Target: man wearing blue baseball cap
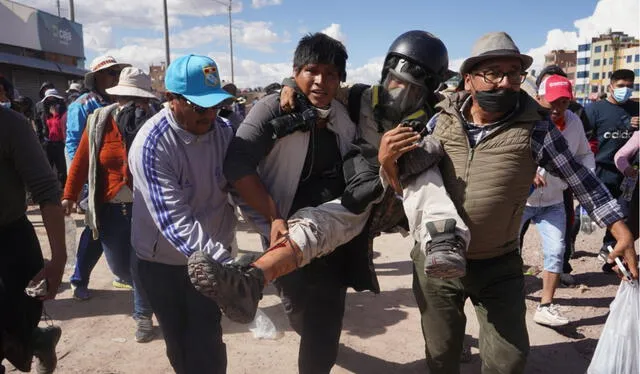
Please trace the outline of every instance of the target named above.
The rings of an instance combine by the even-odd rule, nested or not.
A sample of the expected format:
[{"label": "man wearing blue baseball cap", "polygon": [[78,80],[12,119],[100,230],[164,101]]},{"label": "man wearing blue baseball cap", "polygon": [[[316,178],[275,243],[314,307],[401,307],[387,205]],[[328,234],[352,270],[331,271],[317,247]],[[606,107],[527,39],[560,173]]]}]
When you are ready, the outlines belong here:
[{"label": "man wearing blue baseball cap", "polygon": [[187,257],[195,251],[202,251],[216,261],[226,263],[231,261],[230,246],[234,237],[236,218],[227,196],[227,183],[222,172],[224,157],[233,135],[232,125],[226,120],[217,116],[218,109],[234,97],[221,88],[218,68],[214,60],[205,56],[189,55],[177,59],[168,67],[165,78],[168,106],[146,122],[140,130],[130,149],[129,161],[134,183],[134,195],[132,225],[132,243],[138,257],[132,266],[137,266],[141,281],[164,334],[168,358],[176,373],[226,373],[226,348],[222,340],[221,313],[217,304],[197,291],[192,285],[187,274]]}]

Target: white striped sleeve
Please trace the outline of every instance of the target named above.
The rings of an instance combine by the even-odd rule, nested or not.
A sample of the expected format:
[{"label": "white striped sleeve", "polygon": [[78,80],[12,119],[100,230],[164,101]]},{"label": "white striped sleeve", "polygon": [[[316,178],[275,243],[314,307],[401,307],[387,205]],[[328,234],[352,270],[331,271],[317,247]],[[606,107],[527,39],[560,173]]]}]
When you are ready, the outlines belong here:
[{"label": "white striped sleeve", "polygon": [[174,171],[171,165],[172,153],[164,148],[161,141],[164,135],[169,129],[169,123],[163,117],[151,130],[142,144],[142,149],[131,150],[130,161],[131,171],[137,188],[141,193],[148,209],[156,225],[164,237],[180,252],[188,257],[194,252],[199,250],[205,252],[216,261],[224,263],[232,260],[230,254],[220,242],[216,241],[204,230],[202,225],[195,217],[181,186],[178,181],[179,177]]}]

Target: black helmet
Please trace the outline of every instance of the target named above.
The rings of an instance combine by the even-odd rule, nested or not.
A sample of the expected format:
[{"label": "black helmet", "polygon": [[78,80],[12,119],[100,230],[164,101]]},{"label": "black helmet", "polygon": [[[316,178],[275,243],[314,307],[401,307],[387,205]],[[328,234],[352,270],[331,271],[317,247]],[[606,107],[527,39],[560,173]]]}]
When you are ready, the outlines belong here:
[{"label": "black helmet", "polygon": [[418,65],[434,76],[440,82],[446,80],[448,72],[448,52],[443,42],[438,38],[432,34],[425,31],[413,30],[400,35],[391,45],[385,58],[381,82],[385,79],[389,69],[388,60],[395,56],[405,59],[414,64]]}]

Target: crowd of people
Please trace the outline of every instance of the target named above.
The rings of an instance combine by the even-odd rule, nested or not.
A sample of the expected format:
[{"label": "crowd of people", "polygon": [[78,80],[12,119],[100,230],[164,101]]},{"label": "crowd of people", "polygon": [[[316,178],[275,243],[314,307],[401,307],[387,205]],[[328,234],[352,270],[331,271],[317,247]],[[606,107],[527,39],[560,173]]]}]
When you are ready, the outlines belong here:
[{"label": "crowd of people", "polygon": [[[214,59],[191,54],[172,61],[165,74],[165,97],[155,96],[147,73],[106,55],[92,61],[83,86],[73,82],[64,94],[45,81],[37,104],[17,96],[9,80],[0,77],[0,247],[0,301],[13,307],[0,309],[0,358],[27,372],[36,356],[38,373],[52,373],[56,366],[56,345],[63,331],[57,326],[38,327],[44,301],[56,297],[66,260],[63,215],[83,211],[86,225],[80,235],[71,285],[74,299],[90,300],[89,278],[103,251],[115,286],[132,290],[136,342],[152,341],[154,313],[162,329],[169,363],[178,374],[226,372],[227,356],[221,323],[222,314],[242,324],[253,321],[265,286],[274,282],[291,325],[300,336],[299,373],[329,373],[336,362],[348,289],[381,291],[372,260],[373,239],[384,232],[408,231],[416,244],[407,250],[413,263],[412,289],[420,312],[427,365],[432,373],[457,373],[466,357],[464,303],[470,297],[480,324],[480,352],[483,373],[523,373],[529,351],[521,239],[531,222],[541,234],[544,262],[542,297],[532,320],[552,328],[570,323],[552,301],[559,284],[574,285],[569,261],[575,244],[576,200],[597,224],[608,229],[602,245],[603,271],[615,272],[614,259],[620,257],[637,280],[638,264],[634,243],[638,236],[638,103],[630,100],[635,76],[631,70],[613,72],[606,99],[583,107],[574,101],[572,85],[560,67],[547,67],[528,88],[523,84],[532,61],[505,32],[489,33],[478,39],[460,68],[461,84],[446,90],[443,83],[452,77],[446,45],[431,33],[414,30],[400,35],[389,47],[378,84],[344,86],[348,54],[342,43],[320,32],[302,37],[293,55],[293,77],[287,77],[247,112],[234,84],[223,85]],[[235,256],[237,212],[261,234],[263,254]],[[26,192],[40,208],[51,247],[51,260],[45,262],[35,232],[26,215]]]}]

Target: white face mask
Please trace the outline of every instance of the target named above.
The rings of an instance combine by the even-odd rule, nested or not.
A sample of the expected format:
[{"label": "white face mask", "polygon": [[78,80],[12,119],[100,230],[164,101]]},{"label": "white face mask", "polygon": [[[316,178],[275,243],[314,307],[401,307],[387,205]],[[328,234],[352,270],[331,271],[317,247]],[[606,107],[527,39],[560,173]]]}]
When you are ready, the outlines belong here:
[{"label": "white face mask", "polygon": [[323,109],[321,108],[317,108],[317,107],[315,108],[319,118],[321,119],[325,119],[329,118],[332,109],[331,107]]}]

